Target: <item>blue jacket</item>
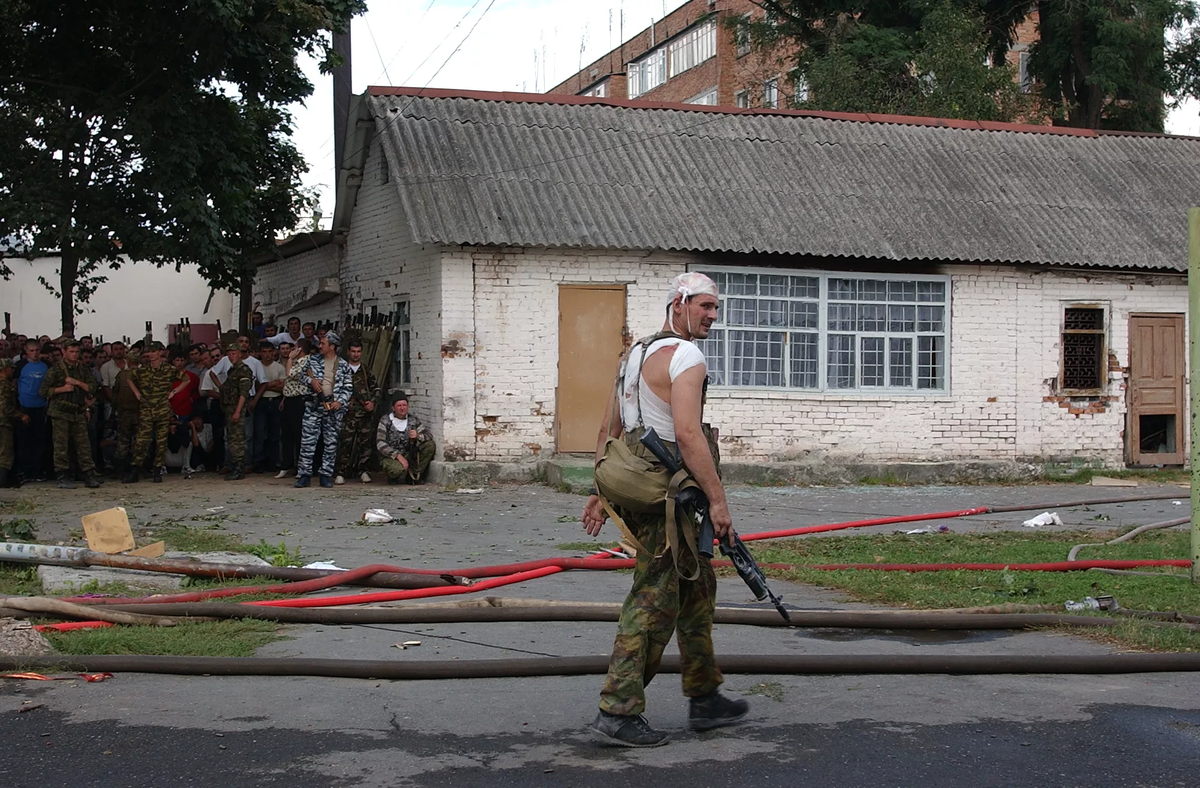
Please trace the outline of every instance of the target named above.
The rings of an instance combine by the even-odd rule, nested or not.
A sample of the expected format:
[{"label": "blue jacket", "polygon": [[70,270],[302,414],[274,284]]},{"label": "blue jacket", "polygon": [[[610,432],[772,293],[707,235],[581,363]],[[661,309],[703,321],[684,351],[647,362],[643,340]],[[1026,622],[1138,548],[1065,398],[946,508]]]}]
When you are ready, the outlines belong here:
[{"label": "blue jacket", "polygon": [[19,404],[24,408],[44,408],[48,406],[48,402],[40,393],[40,389],[49,367],[41,360],[34,362],[26,362],[19,371],[17,381],[17,396]]}]

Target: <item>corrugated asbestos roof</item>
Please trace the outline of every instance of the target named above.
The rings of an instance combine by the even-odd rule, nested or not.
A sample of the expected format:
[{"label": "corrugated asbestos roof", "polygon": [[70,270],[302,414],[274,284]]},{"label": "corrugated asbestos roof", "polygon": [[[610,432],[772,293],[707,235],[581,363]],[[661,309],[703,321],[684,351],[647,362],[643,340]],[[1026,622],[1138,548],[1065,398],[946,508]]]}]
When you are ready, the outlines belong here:
[{"label": "corrugated asbestos roof", "polygon": [[797,113],[754,113],[637,106],[620,103],[485,98],[382,88],[394,94],[367,97],[413,237],[421,243],[657,249],[919,260],[1048,264],[1186,271],[1187,207],[1200,204],[1200,140],[1180,137],[1002,131],[835,119]]}]

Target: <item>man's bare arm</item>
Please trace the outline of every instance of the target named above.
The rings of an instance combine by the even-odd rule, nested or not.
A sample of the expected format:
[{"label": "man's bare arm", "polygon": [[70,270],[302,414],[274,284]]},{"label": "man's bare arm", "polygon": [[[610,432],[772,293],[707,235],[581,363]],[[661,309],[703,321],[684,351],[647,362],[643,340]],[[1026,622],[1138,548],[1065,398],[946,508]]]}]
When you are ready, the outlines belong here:
[{"label": "man's bare arm", "polygon": [[701,410],[703,386],[706,374],[705,366],[697,365],[683,372],[671,383],[671,404],[676,440],[686,467],[707,496],[710,503],[710,512],[717,537],[723,538],[732,526],[725,494],[706,440],[701,429]]}]

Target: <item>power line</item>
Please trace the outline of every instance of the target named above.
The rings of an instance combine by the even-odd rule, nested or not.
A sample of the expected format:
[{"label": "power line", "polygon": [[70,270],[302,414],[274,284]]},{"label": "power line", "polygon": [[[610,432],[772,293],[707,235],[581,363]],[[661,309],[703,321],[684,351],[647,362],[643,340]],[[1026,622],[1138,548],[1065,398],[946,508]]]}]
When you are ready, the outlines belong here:
[{"label": "power line", "polygon": [[383,74],[390,84],[390,77],[387,70],[387,64],[383,62],[383,57],[378,44],[368,20],[364,17],[363,21],[366,26],[368,34],[376,51],[378,57],[383,67]]}]

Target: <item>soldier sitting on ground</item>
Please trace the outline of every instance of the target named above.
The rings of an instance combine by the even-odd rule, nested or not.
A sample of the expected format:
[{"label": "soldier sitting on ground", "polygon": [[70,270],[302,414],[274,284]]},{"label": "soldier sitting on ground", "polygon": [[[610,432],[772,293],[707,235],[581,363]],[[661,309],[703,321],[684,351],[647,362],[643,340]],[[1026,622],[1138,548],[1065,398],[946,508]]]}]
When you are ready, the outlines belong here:
[{"label": "soldier sitting on ground", "polygon": [[389,485],[407,481],[414,484],[421,483],[435,454],[435,444],[429,432],[417,417],[409,412],[407,395],[401,391],[391,395],[392,413],[380,421],[376,431],[377,448],[380,453],[380,465],[387,475]]}]

